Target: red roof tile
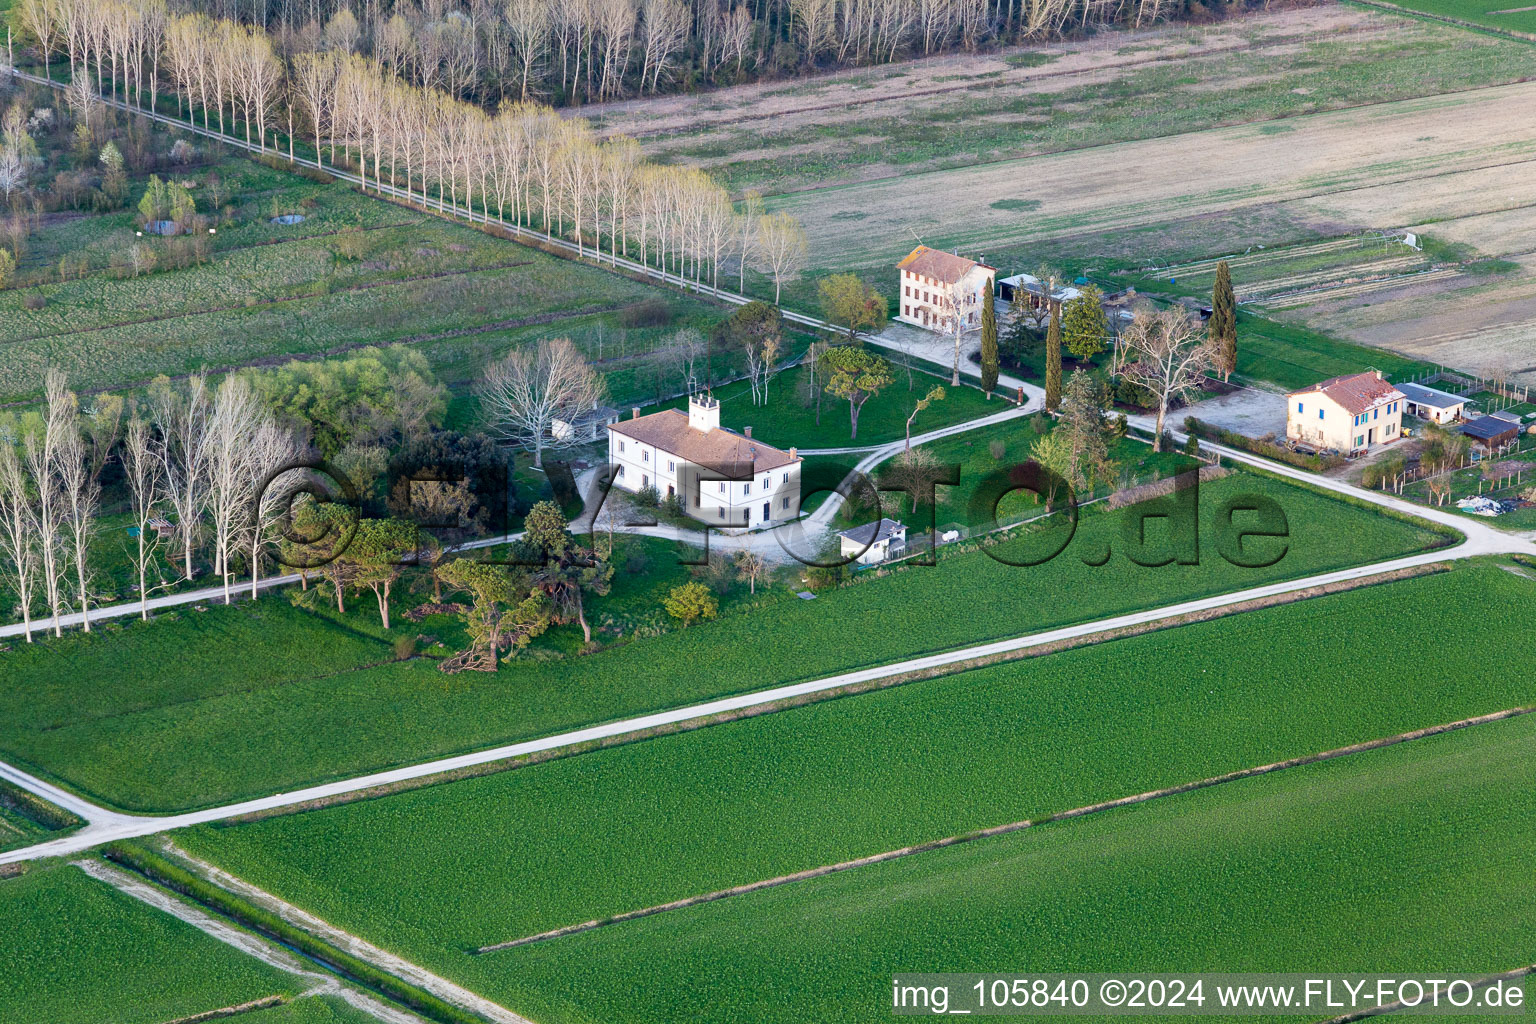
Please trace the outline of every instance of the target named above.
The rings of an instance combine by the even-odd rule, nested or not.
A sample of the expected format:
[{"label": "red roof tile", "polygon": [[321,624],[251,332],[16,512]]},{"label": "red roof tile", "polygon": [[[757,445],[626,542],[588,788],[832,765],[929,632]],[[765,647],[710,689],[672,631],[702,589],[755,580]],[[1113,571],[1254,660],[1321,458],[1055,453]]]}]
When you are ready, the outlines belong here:
[{"label": "red roof tile", "polygon": [[1357,415],[1365,412],[1383,402],[1405,397],[1376,370],[1362,373],[1335,377],[1299,391],[1291,392],[1290,396],[1323,393],[1351,413]]}]

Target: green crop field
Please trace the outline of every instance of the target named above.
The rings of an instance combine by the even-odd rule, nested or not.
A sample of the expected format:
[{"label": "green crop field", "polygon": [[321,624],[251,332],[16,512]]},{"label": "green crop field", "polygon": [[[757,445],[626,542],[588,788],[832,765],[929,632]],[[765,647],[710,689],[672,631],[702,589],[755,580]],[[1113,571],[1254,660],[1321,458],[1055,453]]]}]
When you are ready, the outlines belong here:
[{"label": "green crop field", "polygon": [[1506,0],[1395,0],[1397,5],[1406,9],[1449,18],[1490,28],[1528,36],[1536,34],[1536,11],[1518,3],[1512,5]]},{"label": "green crop field", "polygon": [[[0,883],[0,963],[0,1021],[58,1024],[155,1024],[275,995],[294,995],[304,987],[296,978],[268,966],[185,923],[128,896],[70,866],[60,864]],[[325,1017],[288,1019],[319,1024]]]},{"label": "green crop field", "polygon": [[1500,972],[1531,963],[1536,894],[1526,882],[1536,867],[1536,722],[1527,717],[914,857],[501,954],[495,966],[476,964],[488,994],[501,995],[543,1023],[667,1021],[850,1022],[890,1019],[890,976],[917,966],[940,971],[1215,971]]},{"label": "green crop field", "polygon": [[[795,601],[796,579],[715,622],[653,636],[644,632],[592,655],[525,658],[493,675],[445,676],[426,657],[359,667],[356,654],[336,653],[332,625],[315,632],[278,630],[269,642],[260,627],[227,624],[252,613],[249,607],[181,613],[182,622],[141,624],[17,648],[0,666],[0,718],[17,724],[0,740],[4,755],[107,802],[142,812],[202,806],[769,686],[1404,554],[1444,539],[1427,530],[1266,477],[1239,472],[1201,488],[1202,563],[1149,568],[1129,561],[1120,529],[1127,513],[1086,513],[1064,554],[1034,569],[1005,565],[976,550],[854,584],[811,601]],[[1287,514],[1291,533],[1283,556],[1269,568],[1238,568],[1216,555],[1214,523],[1226,500],[1248,494],[1271,496]],[[1169,557],[1168,539],[1151,520],[1143,562]],[[1043,556],[1036,536],[994,550],[1014,559]],[[349,627],[362,630],[371,615],[365,602],[356,602]],[[116,668],[126,664],[142,682],[128,688]],[[1259,540],[1270,557],[1279,554],[1278,540]],[[255,605],[262,610],[287,599],[275,594]],[[250,636],[249,642],[209,643],[227,636]]]},{"label": "green crop field", "polygon": [[[539,961],[582,939],[470,958],[463,951],[553,928],[765,878],[1430,725],[1532,702],[1516,645],[1459,644],[1458,638],[1483,632],[1514,636],[1536,627],[1535,583],[1482,563],[1443,573],[814,705],[445,786],[249,824],[181,833],[178,843],[380,945],[401,948],[474,987],[505,994],[521,1010],[530,990],[515,981],[527,956]],[[1419,665],[1436,684],[1404,686],[1403,664]],[[1351,649],[1349,673],[1314,653]],[[1370,642],[1360,641],[1364,623],[1376,624]]]}]

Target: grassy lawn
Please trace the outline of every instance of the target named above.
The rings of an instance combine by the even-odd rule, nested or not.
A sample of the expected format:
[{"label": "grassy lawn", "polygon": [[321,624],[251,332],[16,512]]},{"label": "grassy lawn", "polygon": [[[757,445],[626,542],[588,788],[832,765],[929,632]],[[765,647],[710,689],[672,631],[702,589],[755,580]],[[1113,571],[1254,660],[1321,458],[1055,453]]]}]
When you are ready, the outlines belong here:
[{"label": "grassy lawn", "polygon": [[[941,530],[955,526],[967,530],[985,529],[1041,514],[1045,510],[1038,496],[1022,491],[1009,494],[996,504],[975,501],[990,475],[1030,461],[1031,446],[1041,437],[1033,417],[1018,419],[936,441],[927,446],[939,467],[957,467],[959,484],[936,487],[937,509],[930,510],[926,503],[914,509],[904,498],[895,516],[914,530],[927,530],[931,523]],[[1150,445],[1130,438],[1115,443],[1109,455],[1116,465],[1114,484],[1101,484],[1076,496],[1083,503],[1121,487],[1162,479],[1196,467],[1198,462],[1175,451],[1154,453]],[[874,513],[854,513],[847,503],[839,516],[857,515],[856,521],[870,521]],[[1054,428],[1055,420],[1046,420],[1041,425]]]},{"label": "grassy lawn", "polygon": [[[605,949],[608,938],[565,939],[544,947],[469,957],[466,950],[555,927],[838,861],[1529,702],[1533,694],[1517,648],[1456,642],[1492,629],[1511,636],[1536,625],[1535,583],[1482,563],[1443,573],[804,707],[478,779],[239,826],[197,829],[177,836],[183,845],[344,927],[399,948],[539,1019],[575,1019],[548,1007],[562,987],[519,984],[524,965],[555,963],[590,941]],[[1344,674],[1315,651],[1347,648],[1359,655]],[[613,927],[615,941],[651,934],[659,922]],[[1410,662],[1435,683],[1404,687],[1401,666]],[[822,1007],[795,1003],[805,1019],[821,1019]],[[1388,624],[1360,645],[1362,623]],[[950,970],[944,958],[908,962]]]},{"label": "grassy lawn", "polygon": [[1409,379],[1433,371],[1432,365],[1379,349],[1354,344],[1299,325],[1282,323],[1246,310],[1240,310],[1238,316],[1238,349],[1237,376],[1273,383],[1288,390],[1303,388],[1330,377],[1372,369],[1380,370],[1393,380]]},{"label": "grassy lawn", "polygon": [[[275,994],[294,995],[306,987],[291,975],[278,971],[175,918],[151,908],[70,866],[61,864],[0,883],[0,959],[7,967],[0,975],[0,1018],[9,1021],[47,1021],[51,1024],[97,1024],[108,1019],[116,1024],[158,1024]],[[272,1024],[323,1024],[327,1017],[273,1014]],[[335,1017],[350,1024],[356,1018]]]},{"label": "grassy lawn", "polygon": [[[1202,563],[1149,568],[1131,562],[1120,531],[1128,513],[1085,513],[1065,554],[1035,568],[1015,568],[974,550],[828,592],[813,602],[792,597],[803,584],[791,578],[760,592],[714,622],[683,630],[641,625],[599,632],[606,649],[576,658],[553,651],[528,656],[492,675],[443,676],[429,657],[394,662],[366,597],[343,619],[302,620],[280,593],[241,607],[178,612],[177,622],[155,622],[15,647],[0,666],[0,719],[16,724],[0,740],[3,756],[119,806],[146,811],[205,806],[673,706],[1409,553],[1437,540],[1424,529],[1263,476],[1236,473],[1201,488]],[[1225,500],[1247,494],[1270,496],[1286,512],[1291,534],[1282,557],[1267,569],[1240,569],[1215,554],[1215,520]],[[1168,538],[1152,520],[1144,562],[1166,557]],[[1033,536],[997,550],[1014,558],[1043,555]],[[431,618],[418,627],[401,621],[394,634],[439,631]]]},{"label": "grassy lawn", "polygon": [[[1004,411],[1013,406],[999,398],[989,399],[974,386],[949,387],[947,377],[918,371],[913,374],[913,387],[908,389],[905,368],[894,367],[896,382],[865,403],[860,412],[858,437],[852,438],[848,402],[823,393],[819,416],[815,404],[805,406],[798,394],[799,367],[784,372],[770,384],[770,401],[766,406],[752,406],[750,387],[744,380],[715,389],[714,396],[721,401],[721,425],[738,431],[750,425],[756,437],[776,447],[803,449],[872,446],[902,439],[915,404],[937,384],[945,387],[945,397],[918,414],[911,427],[914,435]],[[687,409],[686,397],[641,409],[645,415],[666,408]]]},{"label": "grassy lawn", "polygon": [[[997,971],[1002,963],[1042,971],[1295,971],[1424,972],[1452,963],[1470,973],[1492,973],[1529,964],[1536,895],[1526,881],[1536,866],[1535,721],[1526,717],[914,857],[496,955],[496,965],[475,963],[477,973],[500,972],[482,990],[512,999],[521,1011],[552,1024],[603,1021],[637,1024],[670,1020],[870,1022],[888,1017],[890,976],[908,970]],[[642,991],[631,982],[638,971],[648,979]]]}]

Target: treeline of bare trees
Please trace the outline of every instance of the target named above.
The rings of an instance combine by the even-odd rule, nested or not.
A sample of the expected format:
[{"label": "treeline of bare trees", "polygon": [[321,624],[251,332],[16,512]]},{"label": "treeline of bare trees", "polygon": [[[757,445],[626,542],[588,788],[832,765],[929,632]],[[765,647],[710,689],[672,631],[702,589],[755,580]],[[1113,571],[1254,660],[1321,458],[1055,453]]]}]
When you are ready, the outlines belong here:
[{"label": "treeline of bare trees", "polygon": [[306,473],[293,467],[303,447],[273,419],[242,376],[230,376],[214,391],[196,375],[180,386],[159,380],[140,406],[116,396],[99,396],[88,410],[66,386],[62,373],[48,372],[43,410],[5,422],[0,443],[0,567],[30,643],[39,617],[59,636],[62,616],[79,611],[89,632],[93,588],[106,542],[100,528],[103,469],[118,462],[129,509],[128,546],[145,619],[151,594],[196,576],[199,555],[209,560],[229,602],[236,567],[243,561],[255,592],[267,545],[275,543],[278,523]]},{"label": "treeline of bare trees", "polygon": [[[958,47],[974,49],[988,42],[1049,38],[1103,23],[1148,24],[1185,9],[1190,0],[461,0],[171,0],[169,11],[164,0],[18,0],[23,24],[44,43],[86,58],[126,48],[143,58],[122,73],[141,75],[153,89],[154,72],[144,67],[160,53],[153,43],[181,13],[228,23],[230,34],[248,27],[261,29],[275,56],[289,61],[303,52],[366,56],[406,82],[490,107],[507,98],[548,97],[559,103],[588,102],[708,82],[734,82],[765,74],[789,74],[808,66],[886,62]],[[264,76],[267,62],[253,52],[245,77]],[[168,47],[167,58],[187,51]],[[102,80],[111,69],[95,65]]]},{"label": "treeline of bare trees", "polygon": [[[175,91],[183,116],[221,134],[242,132],[248,144],[278,146],[278,128],[287,132],[290,157],[296,135],[311,141],[319,161],[351,168],[378,187],[404,191],[423,205],[570,238],[583,250],[635,259],[685,278],[718,286],[721,269],[735,268],[741,286],[748,265],[773,277],[777,289],[801,270],[806,258],[806,235],[788,214],[765,214],[759,198],[749,194],[738,209],[724,188],[699,169],[653,165],[642,160],[637,142],[624,136],[600,139],[585,120],[564,118],[548,107],[524,101],[504,100],[493,114],[440,88],[413,84],[382,62],[336,47],[280,59],[264,30],[194,13],[166,18],[161,0],[21,0],[21,14],[47,57],[58,51],[69,59],[76,87],[88,82],[130,103],[154,105],[162,77]],[[137,26],[119,33],[109,29],[118,24]]]}]

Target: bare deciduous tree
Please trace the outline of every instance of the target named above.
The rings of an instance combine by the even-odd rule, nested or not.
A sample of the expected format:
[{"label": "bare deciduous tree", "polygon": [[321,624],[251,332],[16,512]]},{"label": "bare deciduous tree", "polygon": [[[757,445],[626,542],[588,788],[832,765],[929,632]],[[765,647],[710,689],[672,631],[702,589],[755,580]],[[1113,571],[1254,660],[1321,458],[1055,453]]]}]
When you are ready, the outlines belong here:
[{"label": "bare deciduous tree", "polygon": [[162,579],[158,586],[151,588],[148,581],[149,567],[154,563],[159,541],[159,532],[151,524],[159,515],[163,497],[161,487],[164,476],[164,463],[155,443],[150,424],[136,413],[129,421],[124,440],[123,466],[136,539],[134,561],[140,598],[141,619],[147,621],[150,590],[170,585]]},{"label": "bare deciduous tree", "polygon": [[494,432],[508,443],[533,452],[535,467],[541,468],[544,450],[566,447],[580,443],[574,433],[562,438],[552,435],[553,420],[562,412],[573,415],[599,404],[607,393],[604,382],[567,338],[541,341],[534,352],[514,350],[506,358],[488,365],[478,391]]},{"label": "bare deciduous tree", "polygon": [[182,550],[182,576],[188,580],[196,576],[193,554],[207,502],[207,479],[210,448],[209,435],[210,401],[204,381],[199,375],[192,375],[184,390],[176,388],[165,378],[155,381],[150,392],[151,417],[162,438],[157,453],[162,462],[162,480],[166,499],[177,518],[176,527]]},{"label": "bare deciduous tree", "polygon": [[793,216],[783,211],[761,217],[756,234],[755,254],[760,261],[759,266],[773,276],[775,285],[775,304],[779,304],[783,282],[792,279],[805,267],[808,251],[808,243],[804,229]]},{"label": "bare deciduous tree", "polygon": [[41,569],[40,533],[33,490],[13,443],[0,441],[0,556],[0,565],[15,596],[21,617],[26,642],[33,643],[32,607],[39,584]]},{"label": "bare deciduous tree", "polygon": [[250,464],[254,441],[261,419],[261,406],[244,377],[230,376],[222,382],[215,396],[208,421],[208,507],[213,533],[215,572],[219,575],[226,605],[232,602],[230,582],[233,571],[231,560],[236,553],[252,496]]},{"label": "bare deciduous tree", "polygon": [[1183,306],[1174,306],[1156,312],[1140,311],[1124,333],[1125,344],[1135,353],[1135,359],[1122,368],[1127,379],[1151,392],[1157,403],[1156,435],[1153,451],[1161,451],[1166,414],[1173,403],[1197,392],[1206,373],[1213,364],[1214,354],[1202,329]]}]

